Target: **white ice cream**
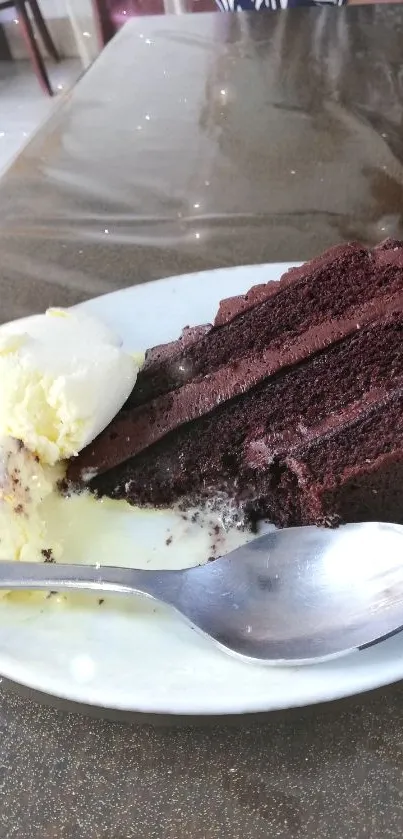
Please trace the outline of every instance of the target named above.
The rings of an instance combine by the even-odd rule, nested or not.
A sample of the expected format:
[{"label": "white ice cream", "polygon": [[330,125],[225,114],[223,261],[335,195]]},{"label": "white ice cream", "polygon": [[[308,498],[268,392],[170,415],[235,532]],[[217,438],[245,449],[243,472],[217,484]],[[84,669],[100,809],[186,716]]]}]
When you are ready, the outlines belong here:
[{"label": "white ice cream", "polygon": [[105,325],[78,311],[50,310],[45,314],[0,326],[0,558],[39,559],[50,550],[55,558],[60,553],[59,546],[48,544],[41,507],[44,500],[52,492],[61,473],[55,465],[79,452],[103,430],[122,406],[133,388],[139,368],[134,357],[123,350],[117,337]]},{"label": "white ice cream", "polygon": [[138,365],[133,356],[121,349],[120,342],[108,328],[94,319],[79,312],[52,309],[43,315],[35,316],[0,327],[0,436],[10,436],[20,440],[45,463],[51,464],[74,455],[95,438],[108,424],[125,402],[133,387],[138,373]]}]

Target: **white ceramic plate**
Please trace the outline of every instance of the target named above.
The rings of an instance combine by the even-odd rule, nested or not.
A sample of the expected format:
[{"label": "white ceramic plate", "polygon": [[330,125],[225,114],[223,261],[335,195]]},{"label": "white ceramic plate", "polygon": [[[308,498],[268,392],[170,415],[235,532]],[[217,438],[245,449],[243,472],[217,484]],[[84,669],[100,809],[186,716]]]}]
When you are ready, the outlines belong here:
[{"label": "white ceramic plate", "polygon": [[[399,635],[373,648],[330,663],[294,668],[253,666],[225,655],[166,609],[142,600],[112,601],[102,604],[82,598],[66,602],[33,594],[32,598],[0,603],[0,671],[4,676],[38,690],[75,701],[123,710],[170,714],[227,714],[276,710],[326,701],[365,691],[403,678],[403,635]],[[176,338],[184,325],[208,322],[214,315],[221,298],[247,291],[254,284],[279,277],[287,265],[241,267],[170,279],[124,290],[86,303],[84,308],[98,316],[119,332],[129,348],[139,350]],[[72,539],[69,558],[90,562],[98,560],[151,567],[195,564],[211,552],[208,532],[172,514],[157,512],[140,513],[99,508],[87,524],[92,536],[90,544]],[[165,545],[168,529],[174,538],[170,547]],[[75,532],[73,509],[70,531]]]}]

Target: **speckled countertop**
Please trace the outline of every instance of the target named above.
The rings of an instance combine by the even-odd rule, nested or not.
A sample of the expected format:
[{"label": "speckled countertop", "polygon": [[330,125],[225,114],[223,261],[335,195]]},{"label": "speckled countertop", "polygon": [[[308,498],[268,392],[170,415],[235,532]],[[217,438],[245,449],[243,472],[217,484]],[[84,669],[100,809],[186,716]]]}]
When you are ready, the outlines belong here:
[{"label": "speckled countertop", "polygon": [[2,696],[0,718],[1,742],[0,770],[2,797],[0,836],[9,838],[82,839],[220,839],[224,836],[258,839],[398,839],[403,826],[403,690],[400,686],[375,697],[310,712],[256,723],[218,724],[207,727],[166,728],[145,726],[139,727],[64,713],[5,692]]},{"label": "speckled countertop", "polygon": [[[172,18],[139,18],[125,28],[26,149],[0,184],[0,262],[1,320],[6,320],[53,305],[68,305],[113,289],[168,275],[224,265],[306,258],[335,242],[356,238],[369,242],[403,234],[403,148],[401,128],[403,33],[403,7],[312,9],[264,15],[206,15]],[[396,685],[373,695],[322,708],[263,719],[166,728],[139,724],[139,720],[107,721],[46,704],[3,682],[0,686],[0,839],[181,839],[220,839],[224,836],[257,839],[399,839],[403,831],[403,688]]]}]

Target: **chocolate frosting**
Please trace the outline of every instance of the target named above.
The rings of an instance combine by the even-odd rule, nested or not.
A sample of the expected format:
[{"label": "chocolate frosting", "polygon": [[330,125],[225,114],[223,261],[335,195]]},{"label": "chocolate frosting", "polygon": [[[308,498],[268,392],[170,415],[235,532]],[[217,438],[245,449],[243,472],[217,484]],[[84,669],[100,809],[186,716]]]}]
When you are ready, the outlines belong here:
[{"label": "chocolate frosting", "polygon": [[187,383],[183,386],[144,405],[118,415],[105,431],[75,459],[69,463],[68,478],[74,482],[85,480],[85,475],[105,472],[139,453],[178,427],[214,410],[220,403],[234,398],[254,387],[267,377],[302,361],[313,354],[346,337],[364,325],[394,312],[403,310],[403,291],[389,296],[385,294],[349,311],[349,316],[317,325],[278,349],[266,351],[226,365],[210,374]]}]

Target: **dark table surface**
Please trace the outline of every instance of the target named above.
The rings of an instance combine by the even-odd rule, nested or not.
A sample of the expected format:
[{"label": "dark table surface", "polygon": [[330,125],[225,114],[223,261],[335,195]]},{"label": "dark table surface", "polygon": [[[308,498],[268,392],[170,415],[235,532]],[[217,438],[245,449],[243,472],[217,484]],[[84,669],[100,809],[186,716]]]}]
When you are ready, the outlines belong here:
[{"label": "dark table surface", "polygon": [[[241,263],[305,259],[334,242],[357,238],[370,242],[403,234],[402,108],[403,8],[384,6],[348,9],[304,9],[276,14],[226,15],[138,19],[125,27],[19,158],[0,184],[0,263],[1,319],[6,320],[53,305],[68,305],[104,292],[172,274]],[[0,837],[24,839],[181,839],[220,839],[224,836],[257,839],[398,839],[403,831],[403,688],[398,686],[344,703],[231,727],[223,721],[203,728],[166,729],[101,720],[38,704],[26,691],[17,693],[3,683],[0,690]]]}]

